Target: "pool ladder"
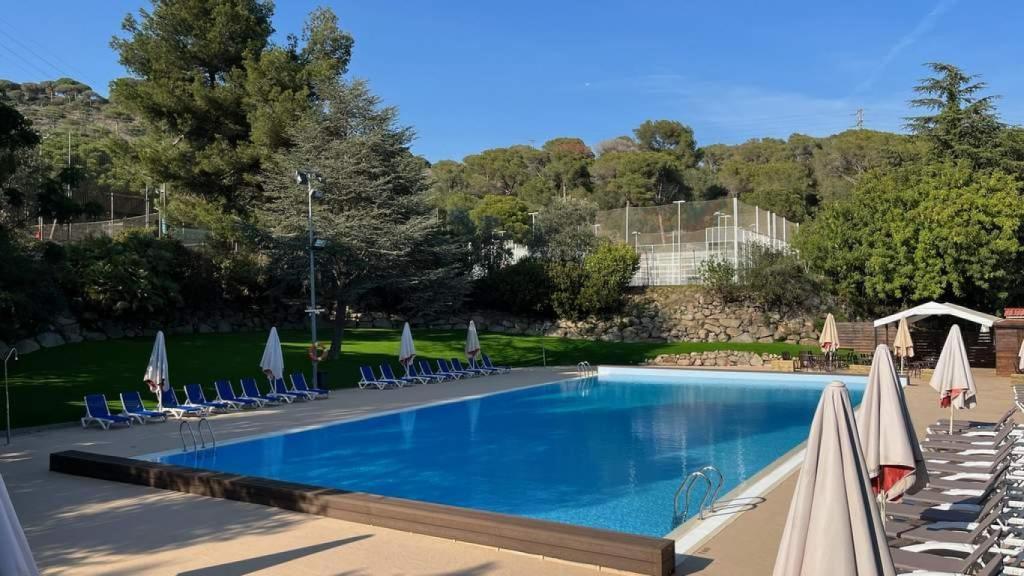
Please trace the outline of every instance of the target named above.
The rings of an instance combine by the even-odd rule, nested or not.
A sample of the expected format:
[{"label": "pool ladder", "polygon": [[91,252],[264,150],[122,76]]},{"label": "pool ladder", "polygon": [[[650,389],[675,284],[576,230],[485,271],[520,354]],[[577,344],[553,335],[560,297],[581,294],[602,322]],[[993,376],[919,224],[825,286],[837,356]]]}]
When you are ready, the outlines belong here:
[{"label": "pool ladder", "polygon": [[597,375],[597,369],[591,365],[588,361],[582,361],[577,363],[576,368],[577,376],[584,377],[588,377]]},{"label": "pool ladder", "polygon": [[210,438],[210,447],[216,448],[216,440],[212,426],[206,418],[202,416],[197,423],[198,437],[190,422],[183,419],[179,425],[179,434],[181,438],[184,452],[189,452],[188,446],[184,432],[187,429],[192,440],[192,450],[195,451],[206,448],[207,444],[204,432],[203,424],[206,424],[206,429],[208,429]]},{"label": "pool ladder", "polygon": [[[680,523],[685,522],[689,514],[689,507],[691,491],[698,480],[703,480],[706,487],[705,493],[701,499],[698,514],[700,520],[705,519],[707,513],[714,513],[716,509],[715,505],[724,482],[724,475],[714,466],[708,465],[688,475],[675,492],[673,506],[674,518]],[[681,515],[679,509],[680,496],[683,496],[683,509]],[[715,478],[713,482],[709,474]]]}]

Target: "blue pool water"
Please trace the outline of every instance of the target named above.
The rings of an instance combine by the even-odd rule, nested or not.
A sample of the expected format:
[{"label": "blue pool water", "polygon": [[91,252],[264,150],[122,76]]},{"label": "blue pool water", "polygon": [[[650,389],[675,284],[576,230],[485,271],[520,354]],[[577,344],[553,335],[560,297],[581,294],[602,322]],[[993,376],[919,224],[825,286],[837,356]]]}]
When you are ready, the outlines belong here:
[{"label": "blue pool water", "polygon": [[[834,377],[682,371],[661,372],[637,371],[605,376],[586,384],[573,380],[316,428],[222,445],[214,453],[158,455],[150,459],[175,464],[466,507],[653,536],[663,536],[673,529],[672,501],[675,490],[686,473],[713,464],[726,475],[725,491],[749,478],[804,440],[823,386]],[[863,378],[844,378],[855,404],[863,391]]]}]

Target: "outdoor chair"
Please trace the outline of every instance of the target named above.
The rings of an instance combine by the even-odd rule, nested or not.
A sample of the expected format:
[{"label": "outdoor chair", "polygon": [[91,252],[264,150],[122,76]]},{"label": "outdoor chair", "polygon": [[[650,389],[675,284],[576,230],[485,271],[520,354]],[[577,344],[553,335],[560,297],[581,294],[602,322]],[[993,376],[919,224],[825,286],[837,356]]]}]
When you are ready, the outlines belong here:
[{"label": "outdoor chair", "polygon": [[194,383],[185,385],[185,392],[189,405],[202,406],[214,411],[219,410],[227,411],[237,407],[239,405],[221,401],[209,401],[205,398],[205,394],[200,384]]},{"label": "outdoor chair", "polygon": [[264,403],[257,399],[244,398],[236,396],[229,380],[224,379],[215,381],[215,389],[217,393],[217,400],[227,403],[240,408],[245,406],[254,407],[260,407]]},{"label": "outdoor chair", "polygon": [[363,389],[371,387],[375,387],[380,390],[382,390],[388,387],[401,387],[401,383],[395,380],[378,379],[374,374],[371,367],[366,365],[360,366],[361,377],[358,383],[359,388]]},{"label": "outdoor chair", "polygon": [[286,386],[283,378],[276,378],[272,380],[272,392],[279,396],[287,396],[293,400],[298,399],[307,400],[311,398],[313,394],[289,391]]},{"label": "outdoor chair", "polygon": [[329,395],[329,390],[318,388],[310,388],[305,381],[304,374],[301,372],[294,372],[290,374],[290,378],[294,392],[311,394],[313,399],[326,399]]},{"label": "outdoor chair", "polygon": [[239,398],[247,398],[261,401],[264,405],[269,404],[275,404],[282,401],[289,403],[293,402],[291,397],[279,395],[272,392],[268,394],[264,394],[260,391],[254,378],[250,377],[240,379],[243,393]]},{"label": "outdoor chair", "polygon": [[168,388],[168,390],[161,392],[161,410],[176,418],[181,419],[186,415],[195,416],[203,416],[207,415],[211,412],[208,407],[185,404],[184,405],[179,403],[173,388]]},{"label": "outdoor chair", "polygon": [[379,368],[384,379],[412,384],[417,384],[426,383],[428,380],[410,376],[406,376],[396,377],[389,363],[385,362],[385,363],[380,364]]},{"label": "outdoor chair", "polygon": [[105,396],[101,394],[91,394],[84,397],[86,411],[86,415],[81,418],[81,424],[84,429],[91,423],[97,423],[105,430],[109,429],[112,424],[127,424],[130,428],[133,418],[128,416],[114,415],[110,413]]},{"label": "outdoor chair", "polygon": [[440,363],[439,366],[439,370],[436,372],[433,371],[427,360],[419,360],[418,363],[421,374],[439,376],[446,380],[455,380],[461,378],[461,375],[456,374],[449,372],[440,369]]},{"label": "outdoor chair", "polygon": [[501,366],[492,364],[490,357],[486,354],[481,353],[483,365],[488,368],[496,370],[500,372],[510,372],[512,367],[506,366]]},{"label": "outdoor chair", "polygon": [[123,411],[121,415],[130,417],[143,424],[151,420],[155,420],[166,421],[167,417],[166,413],[158,411],[153,411],[145,409],[139,391],[121,392],[120,397],[122,403]]}]

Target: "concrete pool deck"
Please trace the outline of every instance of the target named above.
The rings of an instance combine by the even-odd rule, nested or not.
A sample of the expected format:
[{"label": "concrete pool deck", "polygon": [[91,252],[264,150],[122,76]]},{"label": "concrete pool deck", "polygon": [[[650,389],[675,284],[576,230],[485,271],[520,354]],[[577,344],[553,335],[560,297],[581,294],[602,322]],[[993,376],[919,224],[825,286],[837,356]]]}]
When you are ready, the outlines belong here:
[{"label": "concrete pool deck", "polygon": [[[246,574],[322,574],[350,576],[388,574],[476,575],[491,574],[581,575],[602,573],[595,568],[498,549],[237,502],[48,472],[48,454],[61,450],[78,450],[122,456],[138,456],[181,446],[176,421],[105,432],[95,428],[61,427],[17,435],[11,447],[0,448],[0,469],[43,574],[180,574],[192,576]],[[390,391],[338,390],[327,400],[218,416],[211,419],[220,441],[322,423],[478,394],[518,388],[576,375],[571,370],[532,368],[500,376]],[[793,473],[769,493],[755,510],[743,513],[697,549],[683,564],[681,573],[718,574],[763,574],[771,571],[796,478]],[[971,419],[994,420],[1011,405],[1009,379],[995,377],[992,370],[975,370],[980,406],[968,414]],[[915,423],[921,428],[948,413],[938,408],[934,392],[918,377],[906,391]]]}]

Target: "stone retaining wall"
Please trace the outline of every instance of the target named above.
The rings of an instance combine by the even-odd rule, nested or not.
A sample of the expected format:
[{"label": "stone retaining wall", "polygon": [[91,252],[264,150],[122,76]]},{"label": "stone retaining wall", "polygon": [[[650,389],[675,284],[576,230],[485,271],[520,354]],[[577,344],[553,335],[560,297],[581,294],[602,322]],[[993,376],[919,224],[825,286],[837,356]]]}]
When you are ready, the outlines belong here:
[{"label": "stone retaining wall", "polygon": [[696,367],[711,367],[715,366],[726,367],[738,367],[761,366],[775,359],[779,359],[780,355],[770,354],[760,354],[751,352],[722,350],[718,351],[692,352],[688,354],[663,354],[645,363],[646,365],[663,366]]}]

